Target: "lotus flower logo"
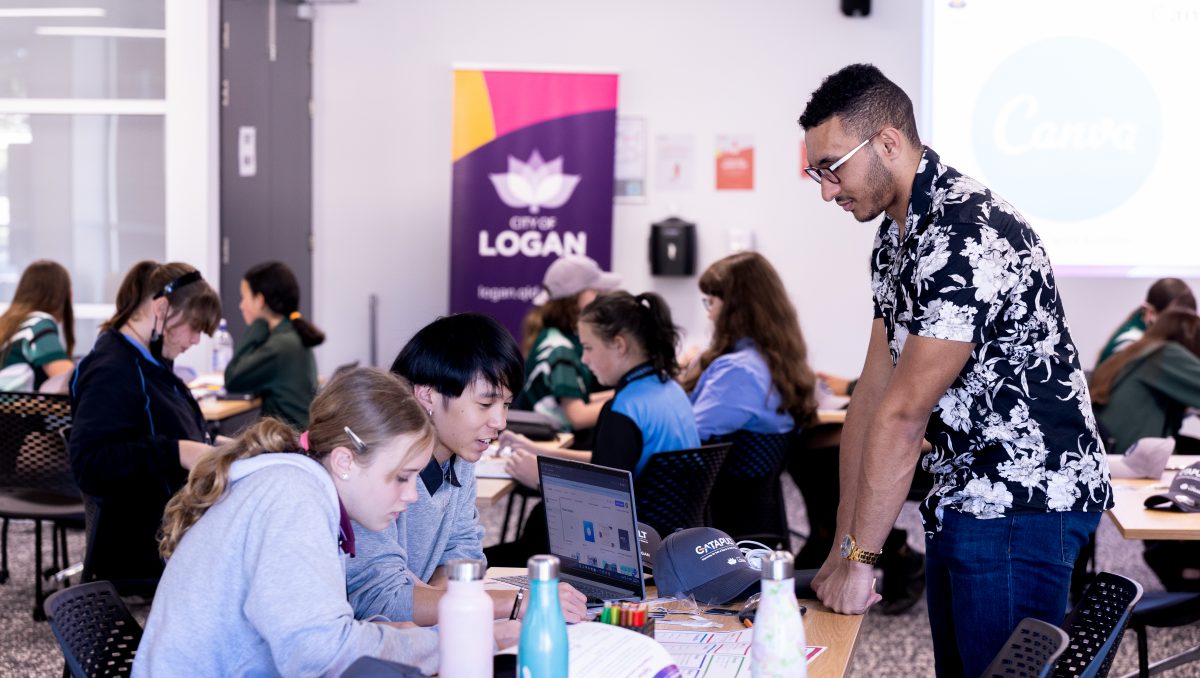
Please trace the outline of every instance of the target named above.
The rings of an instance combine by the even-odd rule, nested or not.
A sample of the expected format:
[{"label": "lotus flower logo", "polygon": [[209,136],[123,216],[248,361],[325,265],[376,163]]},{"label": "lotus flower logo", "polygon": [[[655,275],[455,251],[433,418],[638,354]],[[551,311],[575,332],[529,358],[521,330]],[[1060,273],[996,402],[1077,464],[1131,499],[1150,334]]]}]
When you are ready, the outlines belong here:
[{"label": "lotus flower logo", "polygon": [[508,172],[500,174],[488,174],[501,200],[510,207],[517,208],[528,207],[531,213],[536,214],[543,208],[556,208],[562,206],[572,195],[580,179],[579,175],[566,175],[562,173],[562,156],[546,163],[536,148],[527,162],[523,162],[512,156],[508,156]]}]

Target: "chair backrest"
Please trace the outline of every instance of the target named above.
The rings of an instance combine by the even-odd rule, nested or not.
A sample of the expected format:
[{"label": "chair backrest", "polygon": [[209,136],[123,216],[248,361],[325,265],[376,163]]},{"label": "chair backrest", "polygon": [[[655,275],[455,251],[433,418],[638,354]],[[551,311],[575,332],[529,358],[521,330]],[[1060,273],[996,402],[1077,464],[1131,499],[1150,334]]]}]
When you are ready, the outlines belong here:
[{"label": "chair backrest", "polygon": [[1024,618],[1018,625],[1009,638],[1004,647],[984,672],[983,678],[1045,678],[1053,668],[1056,661],[1069,643],[1069,637],[1063,629],[1048,623],[1032,618]]},{"label": "chair backrest", "polygon": [[72,474],[66,443],[71,424],[70,400],[68,396],[55,394],[0,392],[0,489],[36,490],[78,498],[79,490]]},{"label": "chair backrest", "polygon": [[1134,580],[1116,574],[1101,571],[1086,589],[1080,601],[1067,616],[1064,627],[1070,639],[1068,648],[1056,663],[1053,674],[1056,677],[1102,678],[1107,675],[1124,631],[1132,614],[1132,610],[1142,595],[1142,586]]},{"label": "chair backrest", "polygon": [[125,676],[130,674],[135,654],[142,636],[142,628],[130,613],[110,582],[98,581],[66,588],[53,594],[43,604],[51,628],[59,644],[69,669],[76,678],[103,676]]},{"label": "chair backrest", "polygon": [[651,456],[646,466],[634,481],[636,507],[639,521],[654,527],[660,534],[667,535],[679,529],[703,526],[705,522],[705,509],[715,482],[730,446],[726,443],[692,449],[658,453]]},{"label": "chair backrest", "polygon": [[768,434],[739,430],[727,438],[731,446],[721,470],[720,478],[759,479],[775,480],[782,472],[787,454],[792,445],[793,433]]}]

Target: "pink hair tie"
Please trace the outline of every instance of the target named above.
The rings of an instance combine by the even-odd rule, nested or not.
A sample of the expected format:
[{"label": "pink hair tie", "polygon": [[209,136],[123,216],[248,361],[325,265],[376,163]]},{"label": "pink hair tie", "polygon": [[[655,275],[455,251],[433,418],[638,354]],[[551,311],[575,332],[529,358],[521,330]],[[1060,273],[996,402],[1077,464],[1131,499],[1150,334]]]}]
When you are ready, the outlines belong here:
[{"label": "pink hair tie", "polygon": [[301,448],[306,451],[309,451],[309,431],[305,431],[300,434],[299,441]]}]

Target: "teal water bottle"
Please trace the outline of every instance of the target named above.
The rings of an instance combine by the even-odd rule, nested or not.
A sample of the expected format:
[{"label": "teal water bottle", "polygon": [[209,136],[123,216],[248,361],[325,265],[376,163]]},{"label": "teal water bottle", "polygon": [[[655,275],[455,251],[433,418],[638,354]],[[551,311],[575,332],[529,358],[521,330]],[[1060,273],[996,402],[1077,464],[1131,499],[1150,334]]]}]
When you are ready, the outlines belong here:
[{"label": "teal water bottle", "polygon": [[550,555],[537,555],[528,560],[528,576],[530,587],[530,598],[523,621],[518,648],[518,678],[565,678],[568,674],[568,641],[566,627],[559,600],[558,590],[560,562],[558,558]]}]

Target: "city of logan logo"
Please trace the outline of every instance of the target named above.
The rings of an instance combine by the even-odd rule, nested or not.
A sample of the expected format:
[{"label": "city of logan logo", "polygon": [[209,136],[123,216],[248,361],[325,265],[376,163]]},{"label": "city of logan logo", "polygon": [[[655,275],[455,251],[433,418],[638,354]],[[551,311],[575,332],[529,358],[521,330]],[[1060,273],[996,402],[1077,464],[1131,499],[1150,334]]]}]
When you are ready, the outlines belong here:
[{"label": "city of logan logo", "polygon": [[542,208],[558,208],[569,200],[580,180],[581,176],[562,174],[563,160],[561,156],[549,162],[544,161],[539,152],[535,148],[526,163],[508,155],[508,169],[506,173],[488,174],[499,197],[507,206],[515,208],[528,208],[532,214],[537,214]]}]

